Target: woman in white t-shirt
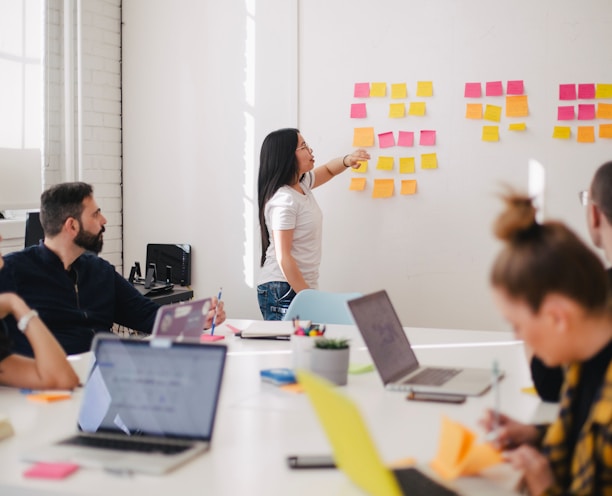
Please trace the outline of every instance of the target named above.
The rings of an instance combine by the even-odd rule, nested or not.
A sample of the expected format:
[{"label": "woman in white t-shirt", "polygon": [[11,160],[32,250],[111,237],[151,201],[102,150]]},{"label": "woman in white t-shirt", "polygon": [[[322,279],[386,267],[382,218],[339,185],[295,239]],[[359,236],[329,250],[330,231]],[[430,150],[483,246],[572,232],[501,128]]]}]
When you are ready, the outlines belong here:
[{"label": "woman in white t-shirt", "polygon": [[336,158],[321,166],[315,168],[312,150],[297,129],[288,128],[272,132],[265,139],[261,148],[258,184],[258,198],[260,229],[262,242],[261,271],[257,287],[259,304],[264,320],[281,320],[296,293],[307,288],[317,289],[321,255],[322,213],[311,190],[325,183],[350,167],[359,168],[359,161],[368,160],[370,156],[367,151],[360,149],[343,157]]}]

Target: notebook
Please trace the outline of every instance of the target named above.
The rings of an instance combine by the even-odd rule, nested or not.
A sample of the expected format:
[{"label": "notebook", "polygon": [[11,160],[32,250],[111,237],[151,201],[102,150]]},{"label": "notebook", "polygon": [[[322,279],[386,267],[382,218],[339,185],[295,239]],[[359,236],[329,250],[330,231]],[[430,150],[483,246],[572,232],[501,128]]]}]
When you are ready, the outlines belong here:
[{"label": "notebook", "polygon": [[242,338],[263,339],[279,339],[286,340],[290,339],[295,329],[292,321],[254,321],[240,333]]},{"label": "notebook", "polygon": [[83,391],[76,433],[49,445],[39,446],[21,457],[27,462],[72,462],[82,466],[102,468],[123,473],[140,472],[162,475],[210,448],[227,350],[223,345],[207,345],[189,342],[179,343],[168,340],[144,340],[122,339],[115,336],[97,334],[92,345],[94,363]]},{"label": "notebook", "polygon": [[431,478],[415,467],[392,469],[385,466],[377,451],[368,429],[356,405],[347,397],[336,391],[330,382],[301,369],[297,373],[298,381],[303,387],[311,402],[332,447],[336,466],[346,474],[353,482],[367,493],[392,496],[398,495],[425,496],[451,496],[457,493]]},{"label": "notebook", "polygon": [[198,341],[202,334],[206,320],[207,315],[210,310],[212,303],[211,298],[196,300],[191,300],[174,304],[160,306],[157,312],[152,331],[153,338],[165,338],[179,341],[188,340]]},{"label": "notebook", "polygon": [[[457,368],[426,366],[420,365],[386,291],[382,290],[347,302],[357,326],[365,342],[383,383],[387,389],[403,391],[423,391],[444,392],[474,396],[484,393],[496,379],[490,370],[475,368]],[[499,372],[499,378],[503,377],[503,372]]]}]

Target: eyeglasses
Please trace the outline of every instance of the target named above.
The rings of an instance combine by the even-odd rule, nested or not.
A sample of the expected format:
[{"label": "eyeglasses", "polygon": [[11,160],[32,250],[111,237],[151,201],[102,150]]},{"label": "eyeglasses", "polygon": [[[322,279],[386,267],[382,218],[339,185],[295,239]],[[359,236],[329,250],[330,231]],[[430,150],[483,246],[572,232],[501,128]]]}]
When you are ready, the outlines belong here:
[{"label": "eyeglasses", "polygon": [[581,205],[586,206],[588,205],[589,199],[589,191],[587,190],[583,190],[579,192],[579,200],[581,204]]},{"label": "eyeglasses", "polygon": [[303,144],[296,149],[296,151],[299,151],[303,149],[307,149],[310,152],[312,152],[312,148],[305,142]]}]

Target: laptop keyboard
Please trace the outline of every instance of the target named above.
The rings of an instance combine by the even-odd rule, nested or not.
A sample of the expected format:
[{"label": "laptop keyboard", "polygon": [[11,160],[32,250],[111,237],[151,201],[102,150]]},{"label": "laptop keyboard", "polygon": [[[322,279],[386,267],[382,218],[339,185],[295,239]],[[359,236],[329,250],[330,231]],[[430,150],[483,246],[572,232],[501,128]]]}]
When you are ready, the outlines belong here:
[{"label": "laptop keyboard", "polygon": [[403,382],[405,384],[428,385],[439,386],[445,383],[460,372],[463,369],[441,368],[424,368],[422,371]]},{"label": "laptop keyboard", "polygon": [[98,438],[83,436],[76,436],[59,443],[66,445],[72,445],[89,447],[106,449],[127,451],[146,452],[152,453],[157,452],[170,455],[180,453],[190,448],[192,446],[184,445],[180,445],[142,441],[135,441],[133,437],[130,440],[102,438]]},{"label": "laptop keyboard", "polygon": [[420,471],[414,468],[407,468],[394,470],[393,472],[404,495],[417,496],[457,496],[457,493],[443,486],[427,476]]}]

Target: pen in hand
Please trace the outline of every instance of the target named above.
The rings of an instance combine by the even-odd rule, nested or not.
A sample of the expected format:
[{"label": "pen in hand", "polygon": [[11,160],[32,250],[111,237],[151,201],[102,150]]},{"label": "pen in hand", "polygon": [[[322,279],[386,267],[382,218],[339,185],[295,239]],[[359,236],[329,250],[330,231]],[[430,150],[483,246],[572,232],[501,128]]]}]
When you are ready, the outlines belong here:
[{"label": "pen in hand", "polygon": [[222,294],[222,287],[220,287],[218,294],[218,299],[217,303],[213,317],[211,328],[211,335],[214,335],[215,327],[216,323],[217,311],[218,306],[221,300]]},{"label": "pen in hand", "polygon": [[500,427],[500,402],[501,402],[499,386],[500,372],[498,361],[494,360],[492,368],[493,383],[492,385],[494,396],[493,423],[493,428],[487,436],[487,440],[491,441],[495,441],[498,435],[498,431]]}]

